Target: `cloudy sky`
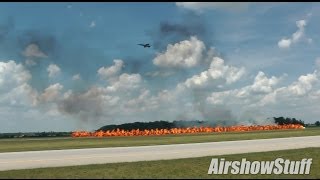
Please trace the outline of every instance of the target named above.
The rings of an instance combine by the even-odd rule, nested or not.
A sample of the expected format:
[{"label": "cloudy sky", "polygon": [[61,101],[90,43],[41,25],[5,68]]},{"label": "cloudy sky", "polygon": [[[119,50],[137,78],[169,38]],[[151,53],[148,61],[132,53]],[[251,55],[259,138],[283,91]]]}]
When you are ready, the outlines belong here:
[{"label": "cloudy sky", "polygon": [[[270,122],[270,118],[278,116],[293,117],[309,122],[314,122],[320,118],[320,40],[319,31],[320,3],[171,3],[0,3],[0,132],[51,131],[92,130],[107,124],[118,124],[126,122],[168,120],[205,120],[218,125],[244,124],[261,124]],[[138,43],[150,43],[152,48],[142,48]]]}]

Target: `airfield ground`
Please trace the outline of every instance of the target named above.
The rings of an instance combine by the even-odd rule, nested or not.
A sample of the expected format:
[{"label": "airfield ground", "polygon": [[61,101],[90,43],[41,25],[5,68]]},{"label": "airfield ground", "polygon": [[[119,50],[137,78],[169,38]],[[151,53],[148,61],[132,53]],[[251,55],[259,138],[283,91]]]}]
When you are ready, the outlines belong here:
[{"label": "airfield ground", "polygon": [[[44,168],[25,170],[20,170],[0,171],[0,178],[35,178],[39,179],[48,178],[122,178],[242,178],[246,179],[257,178],[287,178],[320,179],[320,157],[319,159],[320,148],[306,148],[304,149],[299,149],[276,151],[232,155],[212,156],[197,158],[192,158],[172,160],[148,161],[124,163],[118,163],[95,165],[74,166],[53,168]],[[279,157],[292,160],[300,160],[304,158],[313,158],[310,174],[308,175],[283,175],[285,174],[277,175],[273,174],[269,175],[233,175],[230,173],[227,175],[214,175],[216,174],[209,175],[207,174],[211,159],[212,158],[224,158],[228,161],[236,160],[241,161],[242,158],[252,161],[265,161],[269,160],[272,161]]]}]

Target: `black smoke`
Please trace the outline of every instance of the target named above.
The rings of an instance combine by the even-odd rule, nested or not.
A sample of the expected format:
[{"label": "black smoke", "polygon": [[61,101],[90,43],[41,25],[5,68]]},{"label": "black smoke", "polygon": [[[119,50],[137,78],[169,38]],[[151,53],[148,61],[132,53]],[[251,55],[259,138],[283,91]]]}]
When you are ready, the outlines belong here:
[{"label": "black smoke", "polygon": [[193,89],[192,91],[191,89],[193,96],[193,103],[194,111],[199,111],[203,119],[203,121],[206,121],[206,124],[211,126],[222,125],[224,126],[233,125],[237,124],[236,117],[229,108],[223,105],[213,105],[206,102],[206,97],[208,97],[211,91],[207,91],[199,89]]},{"label": "black smoke", "polygon": [[105,111],[103,104],[102,92],[98,89],[93,87],[94,88],[92,88],[86,92],[71,93],[71,94],[60,101],[58,103],[58,110],[63,114],[77,117],[80,120],[85,123],[89,123],[91,121],[98,121],[100,117],[102,117]]},{"label": "black smoke", "polygon": [[41,50],[43,52],[51,58],[53,59],[58,58],[58,43],[56,38],[54,35],[44,32],[40,30],[27,30],[18,35],[17,40],[18,47],[19,47],[22,52],[27,46],[31,45],[29,44],[34,44],[38,46]]},{"label": "black smoke", "polygon": [[14,19],[12,17],[8,17],[6,21],[7,22],[5,22],[1,24],[0,25],[0,42],[2,42],[8,37],[9,33],[13,31],[14,29]]},{"label": "black smoke", "polygon": [[153,47],[157,50],[165,50],[168,44],[172,44],[185,40],[190,39],[190,36],[195,36],[203,41],[208,45],[211,45],[208,35],[209,34],[208,29],[203,17],[200,15],[190,12],[186,14],[185,13],[181,21],[176,22],[170,21],[164,21],[160,22],[158,27],[155,29],[148,31],[147,30],[147,35],[151,37],[153,42],[152,43]]}]

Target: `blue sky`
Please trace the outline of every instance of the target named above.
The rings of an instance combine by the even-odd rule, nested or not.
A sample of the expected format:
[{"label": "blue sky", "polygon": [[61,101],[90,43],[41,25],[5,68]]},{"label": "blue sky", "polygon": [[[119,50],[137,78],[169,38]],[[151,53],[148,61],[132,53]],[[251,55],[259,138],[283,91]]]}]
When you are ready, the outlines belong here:
[{"label": "blue sky", "polygon": [[[319,3],[166,3],[0,3],[0,94],[0,132],[37,131],[66,131],[80,129],[91,130],[107,124],[118,124],[126,122],[163,120],[206,120],[216,124],[226,125],[233,124],[255,124],[270,123],[266,118],[277,116],[295,117],[306,122],[315,122],[319,116],[320,99],[319,78],[320,59],[319,50]],[[137,43],[150,43],[152,48],[143,48]]]}]

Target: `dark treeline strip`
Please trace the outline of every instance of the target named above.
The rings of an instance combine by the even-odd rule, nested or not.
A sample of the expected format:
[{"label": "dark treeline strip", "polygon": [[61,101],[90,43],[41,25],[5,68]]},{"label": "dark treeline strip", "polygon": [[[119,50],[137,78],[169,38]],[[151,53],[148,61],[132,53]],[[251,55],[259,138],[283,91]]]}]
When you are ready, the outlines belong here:
[{"label": "dark treeline strip", "polygon": [[167,129],[178,128],[191,127],[195,126],[198,127],[202,125],[203,127],[206,123],[206,121],[185,121],[179,120],[181,121],[175,121],[171,122],[165,121],[143,122],[125,123],[126,124],[116,125],[107,125],[102,127],[97,130],[98,131],[102,130],[103,131],[118,129],[118,128],[122,130],[128,130],[137,129],[142,130],[161,129]]},{"label": "dark treeline strip", "polygon": [[299,124],[305,126],[305,125],[304,121],[295,119],[296,118],[289,118],[279,117],[275,117],[273,118],[275,123],[279,125],[292,124]]},{"label": "dark treeline strip", "polygon": [[33,138],[38,137],[36,138],[45,137],[70,137],[72,132],[32,132],[24,133],[20,132],[18,133],[0,133],[0,138]]}]

